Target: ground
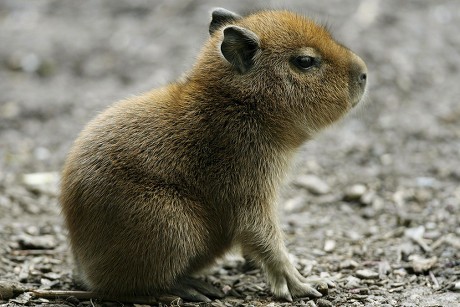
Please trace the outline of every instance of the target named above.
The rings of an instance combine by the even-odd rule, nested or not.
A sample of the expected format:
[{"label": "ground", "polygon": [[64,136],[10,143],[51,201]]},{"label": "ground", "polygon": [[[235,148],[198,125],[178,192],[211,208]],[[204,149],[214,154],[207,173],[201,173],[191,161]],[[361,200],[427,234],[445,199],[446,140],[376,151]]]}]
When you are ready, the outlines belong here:
[{"label": "ground", "polygon": [[[348,117],[321,134],[302,148],[280,202],[280,212],[288,248],[301,273],[328,276],[338,284],[321,300],[302,300],[286,303],[275,300],[268,291],[263,275],[259,270],[246,268],[239,258],[232,257],[205,277],[217,286],[234,290],[229,298],[212,302],[215,306],[460,306],[460,104],[460,60],[460,2],[420,0],[272,1],[261,2],[210,0],[185,1],[111,0],[73,1],[35,0],[0,0],[0,281],[18,281],[26,288],[63,290],[74,289],[71,279],[72,265],[57,198],[58,173],[72,142],[87,121],[114,101],[145,91],[173,80],[190,68],[197,53],[208,34],[209,10],[219,5],[241,13],[268,6],[288,8],[313,17],[328,26],[336,38],[362,56],[369,68],[369,90],[365,103]],[[38,299],[22,294],[10,300],[0,298],[2,306],[59,304],[84,306],[108,303],[80,299]]]}]

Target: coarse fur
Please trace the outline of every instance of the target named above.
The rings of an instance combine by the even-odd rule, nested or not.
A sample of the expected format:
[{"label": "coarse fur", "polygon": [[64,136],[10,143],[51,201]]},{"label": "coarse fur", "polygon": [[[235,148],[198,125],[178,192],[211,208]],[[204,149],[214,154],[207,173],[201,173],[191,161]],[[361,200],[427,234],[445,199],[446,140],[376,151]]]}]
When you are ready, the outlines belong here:
[{"label": "coarse fur", "polygon": [[[67,158],[62,175],[61,203],[80,279],[90,290],[119,295],[155,295],[180,289],[183,280],[211,263],[235,244],[241,245],[244,254],[257,261],[266,271],[271,289],[276,296],[289,300],[297,296],[321,296],[289,262],[277,216],[276,200],[278,191],[293,155],[302,143],[309,139],[318,131],[339,119],[361,100],[365,88],[366,66],[360,58],[334,40],[326,29],[306,18],[287,11],[262,11],[243,17],[219,8],[214,13],[210,28],[211,35],[190,72],[179,81],[138,96],[116,103],[89,123],[75,142]],[[301,54],[320,60],[317,65],[304,71],[293,64],[292,59]]]}]

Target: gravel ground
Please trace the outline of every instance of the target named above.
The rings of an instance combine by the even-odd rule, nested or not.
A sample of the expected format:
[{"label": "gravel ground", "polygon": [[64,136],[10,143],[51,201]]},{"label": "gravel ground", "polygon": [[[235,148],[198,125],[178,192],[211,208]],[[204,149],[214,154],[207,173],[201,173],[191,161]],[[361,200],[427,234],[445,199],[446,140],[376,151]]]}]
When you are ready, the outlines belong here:
[{"label": "gravel ground", "polygon": [[[368,97],[364,106],[302,148],[281,201],[283,225],[292,259],[302,273],[329,276],[338,284],[324,299],[286,303],[272,299],[260,270],[249,267],[237,256],[230,257],[203,277],[230,292],[229,298],[212,302],[209,306],[460,306],[460,75],[460,1],[420,0],[273,1],[259,2],[192,1],[102,0],[81,1],[23,0],[0,0],[0,281],[18,281],[27,289],[56,290],[76,289],[71,281],[72,266],[57,200],[58,173],[71,143],[86,122],[112,102],[149,89],[175,79],[190,67],[208,32],[209,10],[219,5],[241,13],[263,7],[285,7],[311,16],[329,25],[335,37],[358,53],[368,63],[370,84]],[[62,299],[36,298],[27,293],[3,300],[0,282],[0,306],[37,305],[85,306],[110,305],[106,302],[72,298]]]}]

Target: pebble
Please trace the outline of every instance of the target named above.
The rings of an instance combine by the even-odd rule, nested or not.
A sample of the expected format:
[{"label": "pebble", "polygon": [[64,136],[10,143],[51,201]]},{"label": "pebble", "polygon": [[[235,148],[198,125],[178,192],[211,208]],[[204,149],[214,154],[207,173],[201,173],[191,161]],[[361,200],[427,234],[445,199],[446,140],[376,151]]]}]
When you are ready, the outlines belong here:
[{"label": "pebble", "polygon": [[62,275],[61,274],[53,273],[55,272],[50,272],[43,275],[43,276],[48,279],[51,280],[56,280],[60,279]]},{"label": "pebble", "polygon": [[224,285],[226,286],[223,286],[221,290],[223,290],[221,291],[225,293],[223,294],[228,294],[232,289],[232,287],[228,285]]},{"label": "pebble", "polygon": [[342,269],[353,269],[357,267],[358,267],[358,263],[355,261],[351,259],[346,259],[339,264],[339,268]]},{"label": "pebble", "polygon": [[59,173],[55,172],[43,172],[41,173],[35,173],[25,174],[22,176],[22,180],[25,186],[26,186],[30,189],[36,190],[42,193],[54,195],[58,195],[59,185]]},{"label": "pebble", "polygon": [[21,294],[15,298],[10,300],[10,303],[16,303],[22,305],[29,304],[31,299],[32,299],[32,293],[30,292],[26,292]]},{"label": "pebble", "polygon": [[311,193],[317,195],[322,195],[326,194],[330,192],[330,188],[328,184],[319,178],[319,177],[311,175],[302,175],[304,176],[299,176],[296,181],[296,184],[301,187],[305,188],[307,190]]},{"label": "pebble", "polygon": [[311,300],[307,302],[303,305],[300,306],[313,307],[317,307],[316,303],[313,301]]},{"label": "pebble", "polygon": [[380,261],[379,264],[378,269],[380,278],[382,278],[389,273],[391,269],[391,265],[386,261]]},{"label": "pebble", "polygon": [[333,304],[329,301],[325,299],[318,299],[317,302],[318,307],[333,307]]},{"label": "pebble", "polygon": [[361,199],[361,198],[367,190],[366,186],[361,184],[357,184],[352,186],[351,186],[346,189],[344,199],[348,201],[356,201]]},{"label": "pebble", "polygon": [[325,241],[324,247],[324,251],[327,252],[331,252],[335,249],[336,245],[336,242],[333,240],[329,239]]},{"label": "pebble", "polygon": [[361,197],[360,198],[361,203],[367,205],[372,205],[376,197],[375,192],[371,191],[366,191],[368,192],[363,193]]},{"label": "pebble", "polygon": [[37,54],[33,53],[14,53],[7,58],[5,63],[8,68],[13,71],[17,71],[29,73],[36,73],[40,76],[46,77],[52,74],[54,70],[54,64],[48,60],[44,59]]},{"label": "pebble", "polygon": [[458,282],[453,283],[452,288],[451,286],[450,290],[458,292],[460,292],[460,281],[456,281]]},{"label": "pebble", "polygon": [[28,235],[24,234],[21,234],[18,238],[18,242],[21,249],[25,250],[30,249],[38,249],[36,250],[45,249],[53,249],[57,246],[56,240],[53,235],[33,236]]},{"label": "pebble", "polygon": [[347,279],[347,281],[345,285],[345,288],[350,289],[352,289],[360,287],[361,283],[360,279],[357,278],[353,276],[348,276]]},{"label": "pebble", "polygon": [[416,185],[420,187],[434,187],[439,185],[438,180],[432,177],[417,177],[416,180]]},{"label": "pebble", "polygon": [[289,212],[295,212],[302,211],[305,206],[306,202],[306,200],[304,196],[298,196],[287,200],[284,204],[284,209]]},{"label": "pebble", "polygon": [[58,280],[52,280],[54,281],[45,278],[41,278],[40,281],[40,289],[50,289],[54,287],[60,283],[60,281]]},{"label": "pebble", "polygon": [[425,231],[425,227],[424,226],[421,226],[417,227],[409,228],[405,229],[404,234],[407,237],[415,241],[422,239]]},{"label": "pebble", "polygon": [[367,269],[364,269],[356,271],[356,276],[361,279],[377,279],[379,278],[379,274],[377,272]]},{"label": "pebble", "polygon": [[436,256],[429,258],[425,258],[421,256],[417,255],[412,255],[407,258],[410,260],[412,269],[417,273],[427,272],[428,271],[436,264],[438,260]]}]

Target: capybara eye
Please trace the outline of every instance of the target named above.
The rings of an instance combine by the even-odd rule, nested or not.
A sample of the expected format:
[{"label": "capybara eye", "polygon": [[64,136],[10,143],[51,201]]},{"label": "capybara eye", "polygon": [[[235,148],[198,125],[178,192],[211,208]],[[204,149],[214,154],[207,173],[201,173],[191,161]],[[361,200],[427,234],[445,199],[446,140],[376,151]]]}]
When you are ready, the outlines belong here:
[{"label": "capybara eye", "polygon": [[298,56],[293,59],[293,64],[299,68],[303,70],[307,70],[314,66],[317,62],[314,57],[308,56]]}]

